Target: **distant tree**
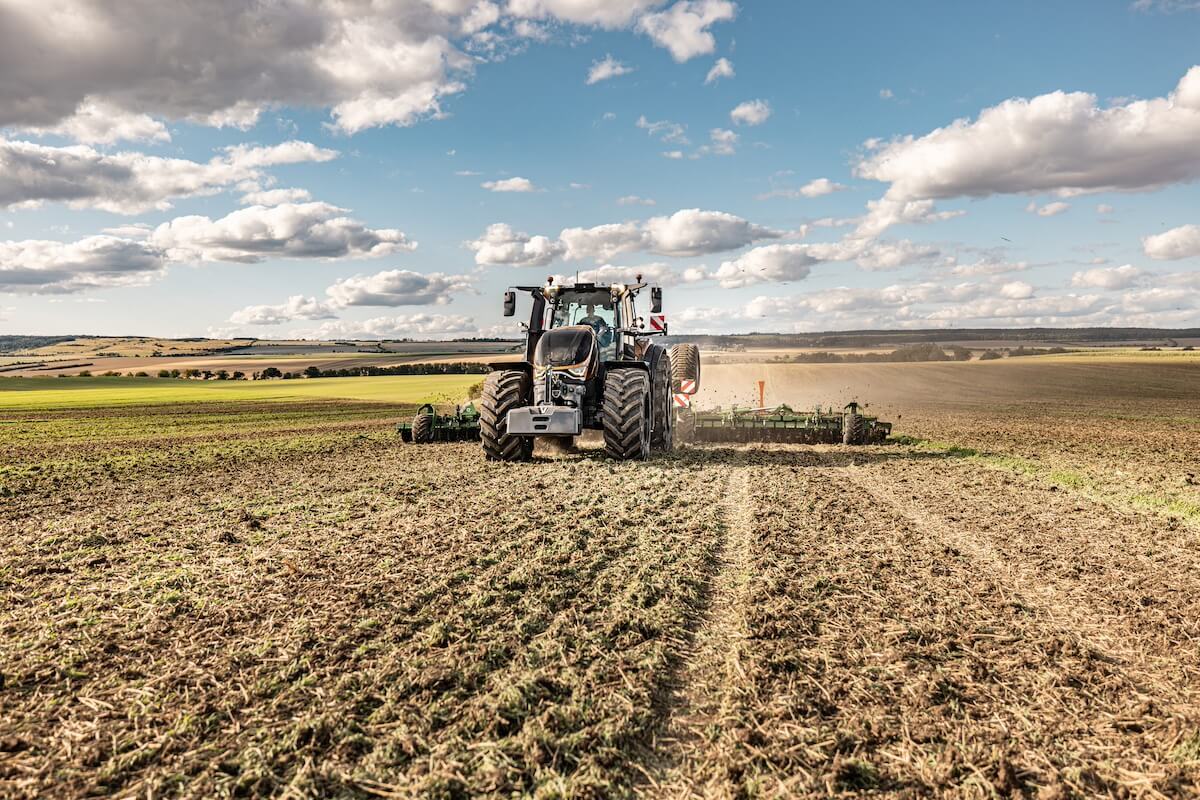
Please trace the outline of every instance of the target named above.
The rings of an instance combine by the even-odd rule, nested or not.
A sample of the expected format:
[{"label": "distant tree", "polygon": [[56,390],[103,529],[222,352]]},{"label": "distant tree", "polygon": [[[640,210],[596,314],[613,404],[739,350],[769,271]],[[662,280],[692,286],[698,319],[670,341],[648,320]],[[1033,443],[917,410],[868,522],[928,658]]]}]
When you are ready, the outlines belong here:
[{"label": "distant tree", "polygon": [[170,377],[175,378],[179,378],[181,374],[179,369],[171,369],[170,372]]},{"label": "distant tree", "polygon": [[304,378],[318,378],[322,376],[321,370],[317,366],[309,365],[303,372]]},{"label": "distant tree", "polygon": [[951,345],[949,348],[951,358],[956,361],[969,361],[971,358],[971,351],[964,347],[957,345]]},{"label": "distant tree", "polygon": [[231,378],[234,380],[244,380],[246,376],[244,372],[238,371],[233,371]]},{"label": "distant tree", "polygon": [[277,368],[272,366],[265,368],[260,374],[261,379],[269,379],[282,378],[284,374]]},{"label": "distant tree", "polygon": [[87,370],[83,370],[78,373],[78,377],[92,377],[91,371]]},{"label": "distant tree", "polygon": [[289,380],[294,379],[297,377],[295,373],[289,371],[282,374],[282,379]]},{"label": "distant tree", "polygon": [[135,377],[149,377],[148,373],[144,371],[139,371],[135,373]]},{"label": "distant tree", "polygon": [[1001,359],[1002,357],[1001,353],[988,349],[979,356],[979,361],[994,360]]},{"label": "distant tree", "polygon": [[221,369],[215,373],[217,380],[229,380],[229,374],[227,370]]},{"label": "distant tree", "polygon": [[157,378],[170,378],[171,374],[169,370],[165,369],[160,369],[157,373]]}]

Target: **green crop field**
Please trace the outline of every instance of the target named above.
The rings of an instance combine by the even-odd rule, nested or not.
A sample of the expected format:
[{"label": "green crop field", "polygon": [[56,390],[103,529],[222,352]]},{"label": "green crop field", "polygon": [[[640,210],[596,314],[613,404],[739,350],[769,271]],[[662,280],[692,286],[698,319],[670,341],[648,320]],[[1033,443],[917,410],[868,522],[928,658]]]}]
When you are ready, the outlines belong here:
[{"label": "green crop field", "polygon": [[271,401],[276,402],[328,399],[405,404],[433,403],[452,404],[464,398],[470,387],[483,379],[478,375],[432,375],[355,378],[334,378],[258,381],[199,381],[147,378],[18,378],[0,379],[0,409],[21,409],[96,408],[116,406],[191,403]]}]

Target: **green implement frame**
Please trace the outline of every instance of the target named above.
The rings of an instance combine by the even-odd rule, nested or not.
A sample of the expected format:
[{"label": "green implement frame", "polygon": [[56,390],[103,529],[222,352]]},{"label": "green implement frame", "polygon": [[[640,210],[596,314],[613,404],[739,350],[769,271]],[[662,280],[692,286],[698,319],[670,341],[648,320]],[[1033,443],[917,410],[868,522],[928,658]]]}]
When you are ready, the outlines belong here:
[{"label": "green implement frame", "polygon": [[788,443],[865,445],[885,442],[893,425],[860,413],[859,404],[851,402],[840,413],[832,408],[807,411],[796,411],[786,405],[769,408],[732,408],[728,410],[695,411],[683,410],[679,415],[686,429],[690,429],[694,440],[700,442],[781,442]]},{"label": "green implement frame", "polygon": [[478,440],[480,436],[479,413],[471,402],[464,407],[456,407],[453,414],[439,415],[432,404],[426,403],[419,408],[412,422],[396,425],[403,442],[410,443],[452,442]]}]

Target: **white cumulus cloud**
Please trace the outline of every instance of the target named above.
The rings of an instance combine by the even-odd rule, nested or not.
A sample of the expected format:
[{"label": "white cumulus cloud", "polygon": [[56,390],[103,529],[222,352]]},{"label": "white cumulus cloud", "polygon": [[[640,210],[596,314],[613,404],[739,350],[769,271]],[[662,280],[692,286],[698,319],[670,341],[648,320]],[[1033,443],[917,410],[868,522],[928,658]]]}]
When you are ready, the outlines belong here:
[{"label": "white cumulus cloud", "polygon": [[387,339],[417,336],[437,338],[451,335],[477,332],[477,327],[472,317],[467,316],[417,313],[410,315],[382,316],[359,321],[349,320],[337,320],[324,323],[314,330],[302,332],[307,338],[328,339]]},{"label": "white cumulus cloud", "polygon": [[229,322],[235,325],[278,325],[300,319],[311,320],[330,319],[336,316],[334,308],[327,303],[319,301],[315,298],[301,295],[293,295],[284,303],[276,305],[250,305],[230,315]]},{"label": "white cumulus cloud", "polygon": [[508,193],[525,193],[537,191],[537,187],[530,180],[523,177],[513,177],[510,178],[492,181],[488,181],[481,184],[482,188],[486,189],[493,192]]},{"label": "white cumulus cloud", "polygon": [[590,228],[570,228],[562,231],[560,238],[566,248],[565,257],[572,260],[587,259],[606,261],[621,253],[639,251],[674,257],[696,256],[735,250],[761,239],[778,238],[782,234],[728,213],[685,208],[669,216],[654,217],[640,223],[629,222],[597,226]]},{"label": "white cumulus cloud", "polygon": [[1064,213],[1070,209],[1070,204],[1065,202],[1059,201],[1049,203],[1039,207],[1035,202],[1031,201],[1025,209],[1028,213],[1032,213],[1042,217],[1051,217]]},{"label": "white cumulus cloud", "polygon": [[733,123],[739,125],[755,126],[765,123],[772,113],[769,102],[759,99],[739,103],[730,113],[730,117]]},{"label": "white cumulus cloud", "polygon": [[731,78],[735,77],[735,72],[733,64],[726,58],[722,57],[717,60],[707,74],[704,82],[706,85],[711,84],[722,78]]},{"label": "white cumulus cloud", "polygon": [[714,275],[723,288],[736,288],[762,282],[783,282],[798,281],[808,277],[813,265],[820,263],[820,259],[813,257],[806,245],[792,244],[775,244],[755,248],[736,259],[723,262]]},{"label": "white cumulus cloud", "polygon": [[131,152],[104,154],[88,146],[52,147],[0,138],[0,207],[35,205],[44,202],[62,202],[73,208],[95,208],[116,213],[130,214],[169,207],[174,199],[212,194],[244,181],[255,181],[261,178],[263,168],[285,164],[328,161],[336,157],[338,153],[304,142],[292,141],[270,146],[239,146],[227,148],[224,154],[204,163],[175,158],[166,158]]},{"label": "white cumulus cloud", "polygon": [[284,203],[273,207],[253,206],[238,210],[216,220],[199,215],[179,217],[157,227],[149,238],[149,242],[175,261],[215,261],[253,263],[272,258],[318,258],[325,259],[378,257],[414,249],[417,243],[409,241],[403,232],[393,229],[372,229],[346,216],[344,209],[322,202]]},{"label": "white cumulus cloud", "polygon": [[475,252],[475,262],[480,265],[541,266],[547,265],[562,255],[564,248],[562,244],[545,236],[532,236],[514,231],[508,224],[496,223],[488,227],[483,236],[476,240],[467,242],[467,247]]},{"label": "white cumulus cloud", "polygon": [[331,303],[338,307],[363,306],[379,306],[388,307],[414,305],[449,304],[456,295],[473,290],[473,283],[470,277],[465,275],[447,275],[440,273],[423,274],[407,270],[387,270],[370,275],[349,277],[338,281],[326,290]]},{"label": "white cumulus cloud", "polygon": [[920,137],[908,136],[885,142],[869,141],[855,169],[857,176],[890,184],[881,204],[893,207],[956,197],[982,197],[1001,194],[1053,193],[1061,197],[1104,191],[1145,191],[1200,178],[1200,151],[1194,144],[1200,137],[1200,68],[1192,67],[1168,96],[1103,107],[1092,93],[1058,91],[1028,99],[1014,98],[982,111],[975,120],[961,119]]},{"label": "white cumulus cloud", "polygon": [[666,48],[677,62],[684,62],[694,57],[711,53],[715,48],[715,38],[708,28],[717,23],[731,20],[736,16],[737,6],[730,0],[680,0],[665,11],[647,14],[641,17],[638,27],[659,45]]},{"label": "white cumulus cloud", "polygon": [[1115,290],[1128,288],[1139,281],[1143,272],[1129,263],[1118,267],[1100,268],[1074,272],[1071,281],[1071,286],[1083,288]]},{"label": "white cumulus cloud", "polygon": [[101,288],[142,284],[162,275],[166,261],[157,249],[142,242],[111,236],[92,236],[76,242],[67,243],[41,240],[9,241],[0,242],[0,291],[27,294],[61,294]]},{"label": "white cumulus cloud", "polygon": [[1143,249],[1146,255],[1152,258],[1160,260],[1175,260],[1200,256],[1200,226],[1189,224],[1168,230],[1160,234],[1152,235],[1143,238]]},{"label": "white cumulus cloud", "polygon": [[593,62],[589,70],[586,81],[586,85],[593,85],[602,81],[632,73],[634,69],[617,60],[610,54],[603,59]]}]

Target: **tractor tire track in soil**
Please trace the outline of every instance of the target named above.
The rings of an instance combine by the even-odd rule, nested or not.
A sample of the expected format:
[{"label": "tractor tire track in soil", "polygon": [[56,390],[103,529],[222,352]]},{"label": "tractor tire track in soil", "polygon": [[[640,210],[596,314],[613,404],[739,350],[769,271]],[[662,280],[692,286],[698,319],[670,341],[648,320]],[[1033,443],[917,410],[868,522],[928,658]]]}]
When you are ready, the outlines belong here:
[{"label": "tractor tire track in soil", "polygon": [[961,550],[1051,623],[1076,634],[1096,650],[1146,672],[1146,678],[1158,682],[1171,677],[1170,698],[1193,701],[1200,683],[1200,651],[1177,644],[1200,641],[1200,539],[1150,513],[1128,513],[1052,488],[1032,487],[984,467],[950,462],[936,471],[853,469],[850,474],[860,489],[895,510],[910,522],[941,536],[949,545]]},{"label": "tractor tire track in soil", "polygon": [[[1101,621],[1067,608],[1082,598],[1028,586],[987,544],[970,542],[969,530],[948,530],[943,520],[869,486],[877,472],[911,469],[919,483],[923,471],[948,468],[894,452],[862,451],[851,457],[820,449],[798,456],[790,468],[777,450],[773,455],[774,481],[756,483],[751,575],[746,610],[748,633],[737,656],[747,675],[704,768],[726,776],[726,785],[704,790],[718,796],[880,793],[890,796],[1187,796],[1197,791],[1196,775],[1174,756],[1195,730],[1194,695],[1157,659],[1138,660],[1136,649],[1101,631]],[[870,465],[870,474],[849,463]]]},{"label": "tractor tire track in soil", "polygon": [[648,798],[681,798],[707,795],[717,784],[712,775],[705,775],[705,752],[722,725],[728,710],[726,696],[729,687],[745,680],[745,674],[737,658],[741,640],[745,638],[744,595],[750,568],[749,541],[752,519],[751,475],[748,466],[732,466],[727,479],[722,512],[723,537],[715,559],[715,571],[707,586],[707,604],[682,660],[662,730],[654,743],[655,757],[647,774],[648,783],[639,794]]}]

